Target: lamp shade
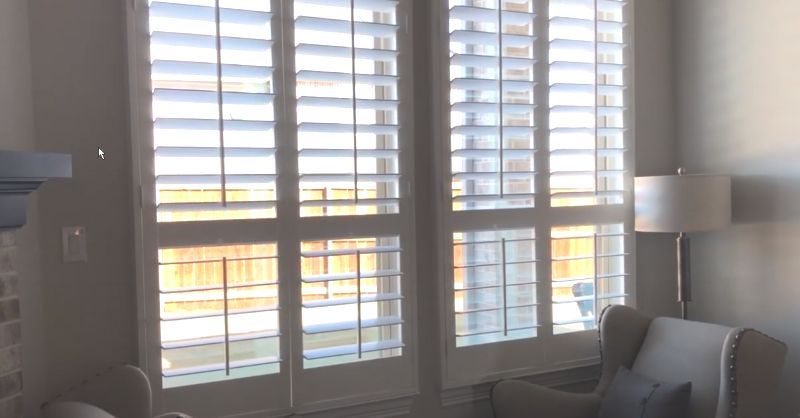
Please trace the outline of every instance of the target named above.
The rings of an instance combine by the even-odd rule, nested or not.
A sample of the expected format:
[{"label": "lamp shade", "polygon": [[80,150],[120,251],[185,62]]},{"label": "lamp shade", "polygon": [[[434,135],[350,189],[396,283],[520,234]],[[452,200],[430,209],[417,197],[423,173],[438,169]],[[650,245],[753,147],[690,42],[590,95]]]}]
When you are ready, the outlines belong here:
[{"label": "lamp shade", "polygon": [[635,230],[645,232],[668,232],[673,233],[702,231],[723,228],[731,224],[731,180],[729,176],[721,175],[672,175],[667,176],[635,177]]}]

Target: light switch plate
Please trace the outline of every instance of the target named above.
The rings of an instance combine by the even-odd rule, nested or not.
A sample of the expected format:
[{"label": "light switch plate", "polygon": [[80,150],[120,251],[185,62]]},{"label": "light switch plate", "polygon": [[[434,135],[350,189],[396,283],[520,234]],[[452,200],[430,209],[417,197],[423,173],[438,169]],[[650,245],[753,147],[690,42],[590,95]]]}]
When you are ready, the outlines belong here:
[{"label": "light switch plate", "polygon": [[84,262],[88,261],[86,239],[86,232],[85,227],[80,226],[76,227],[62,227],[62,259],[64,263],[73,262]]}]

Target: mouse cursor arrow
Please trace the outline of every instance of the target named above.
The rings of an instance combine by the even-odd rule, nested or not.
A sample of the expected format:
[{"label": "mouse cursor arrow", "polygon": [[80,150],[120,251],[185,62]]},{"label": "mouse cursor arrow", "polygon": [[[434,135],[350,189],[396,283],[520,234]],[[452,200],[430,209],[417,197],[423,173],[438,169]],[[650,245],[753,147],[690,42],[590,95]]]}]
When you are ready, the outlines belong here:
[{"label": "mouse cursor arrow", "polygon": [[103,150],[99,147],[97,148],[98,152],[98,158],[105,160],[105,154]]}]

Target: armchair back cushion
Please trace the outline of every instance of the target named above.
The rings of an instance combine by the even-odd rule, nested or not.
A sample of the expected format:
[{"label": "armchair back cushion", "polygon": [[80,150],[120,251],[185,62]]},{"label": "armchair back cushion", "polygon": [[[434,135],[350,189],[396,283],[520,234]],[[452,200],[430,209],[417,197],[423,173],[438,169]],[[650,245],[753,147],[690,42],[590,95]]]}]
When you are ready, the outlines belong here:
[{"label": "armchair back cushion", "polygon": [[632,368],[634,372],[661,381],[670,382],[691,381],[692,385],[689,418],[708,418],[716,416],[717,406],[720,395],[721,356],[725,342],[730,334],[736,333],[737,329],[716,325],[661,317],[653,319]]}]

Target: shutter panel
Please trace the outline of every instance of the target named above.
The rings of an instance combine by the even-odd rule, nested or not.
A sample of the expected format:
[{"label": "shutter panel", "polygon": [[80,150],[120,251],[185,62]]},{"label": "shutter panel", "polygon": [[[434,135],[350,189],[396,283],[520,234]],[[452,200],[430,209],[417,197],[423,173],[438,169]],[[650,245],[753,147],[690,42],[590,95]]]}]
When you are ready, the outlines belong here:
[{"label": "shutter panel", "polygon": [[532,229],[457,232],[453,236],[453,253],[455,320],[457,346],[475,345],[522,338],[536,337],[538,324],[535,243],[535,235]]},{"label": "shutter panel", "polygon": [[550,4],[549,43],[550,69],[550,188],[552,206],[573,206],[621,204],[628,170],[625,166],[625,89],[623,77],[626,44],[623,8],[627,2],[614,0],[551,0]]},{"label": "shutter panel", "polygon": [[[413,94],[405,75],[410,66],[409,3],[398,0],[150,0],[137,26],[149,24],[153,146],[142,160],[143,173],[153,175],[143,187],[144,216],[157,222],[142,227],[143,241],[158,246],[158,259],[150,263],[158,277],[145,294],[158,294],[158,303],[148,300],[147,320],[159,324],[160,331],[148,329],[148,341],[154,341],[147,361],[161,365],[161,379],[152,379],[156,388],[197,387],[164,392],[164,404],[178,405],[216,416],[268,411],[280,414],[294,408],[322,408],[369,401],[372,397],[407,393],[415,386],[414,369],[417,360],[404,349],[412,330],[406,312],[414,301],[406,296],[409,265],[414,261],[400,244],[414,241],[411,212],[401,211],[400,182],[406,180],[400,165],[413,155],[411,143],[401,139],[401,125],[413,126],[404,108]],[[212,401],[221,386],[234,387],[244,395],[237,405],[220,405]],[[340,380],[342,370],[354,378],[345,385]],[[389,382],[381,378],[381,373],[394,376]],[[227,382],[248,376],[247,382]]]},{"label": "shutter panel", "polygon": [[398,213],[400,196],[399,143],[398,43],[397,0],[296,0],[294,4],[295,18],[295,53],[301,216],[323,216]]},{"label": "shutter panel", "polygon": [[402,317],[401,310],[402,290],[401,252],[399,237],[366,237],[303,242],[301,250],[302,260],[302,319],[304,368],[311,368],[371,359],[398,356],[402,354]]},{"label": "shutter panel", "polygon": [[534,205],[534,109],[534,13],[532,3],[527,1],[508,1],[450,0],[450,93],[452,209],[458,211],[467,210],[530,207]]},{"label": "shutter panel", "polygon": [[[157,220],[164,225],[176,222],[196,221],[201,229],[202,221],[271,218],[276,216],[275,125],[271,14],[268,1],[218,0],[160,0],[151,2],[149,7],[151,72],[153,92],[154,149]],[[213,246],[198,244],[179,248],[163,242],[159,251],[159,281],[160,341],[163,387],[175,387],[255,375],[276,374],[281,370],[277,242]]]},{"label": "shutter panel", "polygon": [[274,84],[273,79],[271,17],[268,1],[159,0],[151,2],[149,12],[150,17],[156,183],[159,222],[267,218],[275,216],[276,185],[274,121]]},{"label": "shutter panel", "polygon": [[273,243],[247,245],[181,248],[163,248],[159,250],[159,263],[162,371],[164,388],[252,375],[278,373],[281,352],[279,348],[277,246]]},{"label": "shutter panel", "polygon": [[625,304],[626,295],[625,244],[624,224],[609,224],[560,227],[554,227],[551,232],[552,262],[552,304],[553,330],[554,334],[561,334],[591,329],[595,328],[600,313],[604,307],[613,304]]},{"label": "shutter panel", "polygon": [[[630,303],[632,297],[631,260],[625,248],[631,248],[632,210],[628,186],[631,182],[628,147],[629,27],[630,11],[626,0],[448,0],[447,42],[449,50],[448,96],[450,140],[444,174],[451,182],[450,202],[441,219],[453,260],[444,303],[454,309],[447,318],[446,385],[456,387],[570,365],[586,364],[597,352],[588,342],[595,337],[584,330],[595,329],[598,312],[606,305]],[[489,364],[484,361],[487,355],[496,360]]]}]

